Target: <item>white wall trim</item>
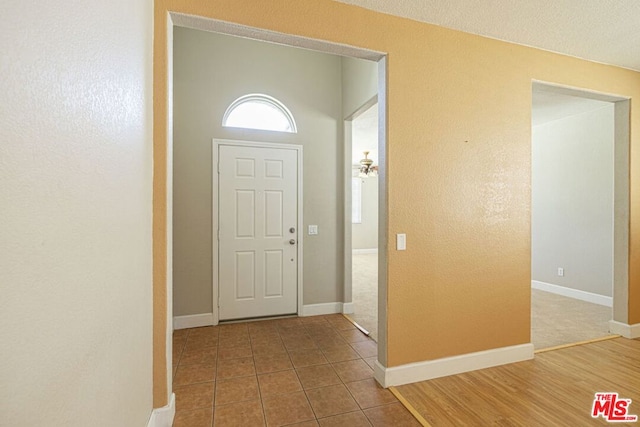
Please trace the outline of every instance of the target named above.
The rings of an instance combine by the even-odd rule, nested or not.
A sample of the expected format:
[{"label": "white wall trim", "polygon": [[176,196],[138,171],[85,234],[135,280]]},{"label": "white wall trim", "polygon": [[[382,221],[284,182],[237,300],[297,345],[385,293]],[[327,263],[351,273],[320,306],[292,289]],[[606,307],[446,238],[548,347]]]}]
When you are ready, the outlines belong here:
[{"label": "white wall trim", "polygon": [[173,330],[207,326],[214,325],[214,318],[213,313],[205,313],[201,314],[180,316],[173,317]]},{"label": "white wall trim", "polygon": [[369,249],[352,249],[352,253],[353,255],[362,254],[371,254],[378,253],[378,249],[376,248],[371,248]]},{"label": "white wall trim", "polygon": [[354,312],[354,306],[353,302],[349,302],[351,303],[343,303],[342,306],[342,313],[345,314],[353,314]]},{"label": "white wall trim", "polygon": [[339,313],[343,313],[343,303],[339,302],[334,302],[330,303],[313,304],[303,305],[300,317],[310,316],[330,314]]},{"label": "white wall trim", "polygon": [[[333,302],[333,303],[312,304],[304,305],[300,317],[319,315],[341,313],[349,314],[353,313],[354,308],[352,303]],[[209,326],[214,325],[214,317],[213,313],[203,313],[203,314],[179,316],[173,317],[173,329],[176,330],[190,328]]]},{"label": "white wall trim", "polygon": [[175,394],[172,392],[168,405],[163,407],[154,409],[151,414],[147,427],[172,427],[176,409],[175,402]]},{"label": "white wall trim", "polygon": [[384,388],[442,377],[491,367],[533,359],[534,355],[534,348],[532,343],[506,347],[432,360],[385,368],[376,361],[374,368],[374,377]]},{"label": "white wall trim", "polygon": [[635,339],[640,338],[640,323],[631,325],[611,320],[609,323],[609,329],[611,333],[620,335],[626,338],[631,339]]},{"label": "white wall trim", "polygon": [[584,301],[604,306],[611,307],[613,306],[613,299],[614,298],[597,294],[579,290],[533,280],[531,282],[532,288],[543,291],[560,295],[567,297]]}]

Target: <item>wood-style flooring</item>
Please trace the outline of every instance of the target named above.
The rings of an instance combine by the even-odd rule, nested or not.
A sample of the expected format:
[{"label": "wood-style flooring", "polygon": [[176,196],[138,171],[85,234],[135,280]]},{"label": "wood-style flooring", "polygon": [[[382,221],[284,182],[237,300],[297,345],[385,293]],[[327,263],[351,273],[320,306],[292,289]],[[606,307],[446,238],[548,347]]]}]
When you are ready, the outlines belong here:
[{"label": "wood-style flooring", "polygon": [[[629,414],[640,415],[640,340],[616,338],[538,354],[532,360],[396,387],[398,391],[431,426],[574,426],[609,425],[603,418],[592,419],[591,413],[595,392],[617,392],[620,398],[632,399]],[[640,425],[640,421],[631,425]],[[627,423],[615,423],[622,426]]]}]

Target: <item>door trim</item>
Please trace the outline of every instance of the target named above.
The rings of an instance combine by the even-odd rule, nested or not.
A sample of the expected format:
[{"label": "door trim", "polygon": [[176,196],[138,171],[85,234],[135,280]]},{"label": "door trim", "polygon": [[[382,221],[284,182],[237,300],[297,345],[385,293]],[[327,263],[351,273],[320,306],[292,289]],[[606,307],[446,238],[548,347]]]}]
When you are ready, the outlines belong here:
[{"label": "door trim", "polygon": [[221,139],[213,138],[212,143],[212,259],[212,303],[213,325],[217,325],[219,321],[219,284],[218,275],[219,269],[218,226],[219,222],[218,199],[217,191],[219,183],[218,165],[219,149],[221,145],[240,147],[287,149],[296,151],[298,176],[297,181],[297,224],[298,229],[297,260],[297,314],[302,313],[303,301],[303,212],[303,146],[296,144],[273,143],[237,140]]}]

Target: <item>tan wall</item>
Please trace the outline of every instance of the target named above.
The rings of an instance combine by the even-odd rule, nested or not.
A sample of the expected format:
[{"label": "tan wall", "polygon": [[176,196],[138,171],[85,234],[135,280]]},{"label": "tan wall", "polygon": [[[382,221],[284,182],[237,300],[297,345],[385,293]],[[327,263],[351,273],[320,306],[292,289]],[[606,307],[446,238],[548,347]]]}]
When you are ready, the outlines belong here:
[{"label": "tan wall", "polygon": [[[640,73],[454,31],[325,0],[302,2],[295,0],[254,1],[248,0],[222,0],[206,2],[191,0],[159,0],[155,2],[156,176],[157,191],[163,192],[166,81],[165,12],[176,11],[287,33],[367,48],[388,53],[388,234],[407,233],[407,251],[390,251],[388,261],[388,366],[530,342],[530,251],[531,83],[533,79],[633,97],[640,97]],[[632,187],[631,201],[629,323],[640,323],[640,187]],[[640,181],[640,109],[631,111],[631,182]],[[157,263],[163,263],[163,199],[155,203]],[[156,284],[158,294],[165,283],[159,275]]]},{"label": "tan wall", "polygon": [[[343,233],[341,219],[343,210],[342,137],[341,58],[337,56],[196,30],[176,27],[174,34],[174,207],[173,252],[174,316],[212,313],[212,248],[212,198],[216,192],[212,187],[212,138],[298,144],[303,146],[303,222],[300,226],[299,235],[304,242],[304,304],[341,302],[343,293],[342,275]],[[294,116],[299,131],[295,134],[238,129],[222,127],[222,118],[228,106],[239,97],[251,93],[263,93],[274,97],[285,104]],[[307,233],[308,224],[319,225],[319,234],[310,237]]]}]

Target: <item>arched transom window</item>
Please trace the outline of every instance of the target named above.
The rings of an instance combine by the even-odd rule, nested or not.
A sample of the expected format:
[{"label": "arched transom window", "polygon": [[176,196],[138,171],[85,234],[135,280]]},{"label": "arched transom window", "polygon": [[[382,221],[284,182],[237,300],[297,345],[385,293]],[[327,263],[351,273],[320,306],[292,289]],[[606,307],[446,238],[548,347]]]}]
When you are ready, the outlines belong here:
[{"label": "arched transom window", "polygon": [[255,129],[293,133],[297,133],[297,129],[293,116],[287,107],[275,98],[262,94],[248,94],[237,99],[228,107],[224,115],[222,126],[229,127]]}]

